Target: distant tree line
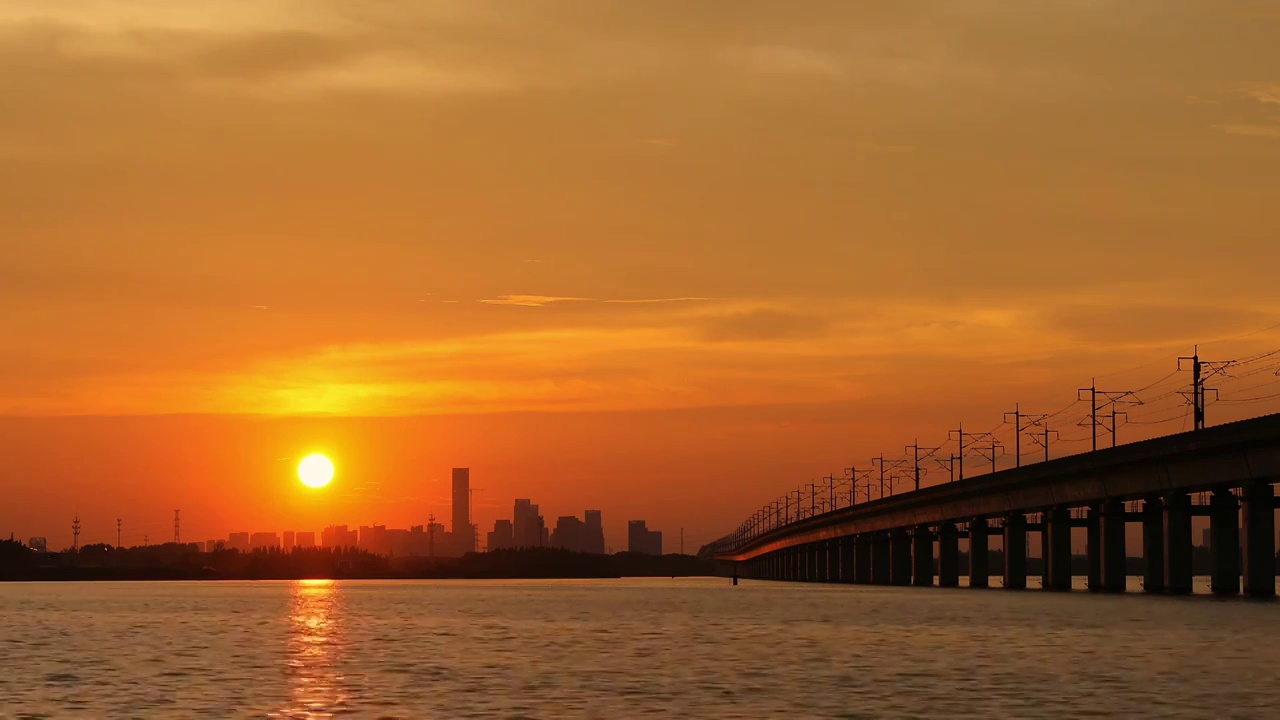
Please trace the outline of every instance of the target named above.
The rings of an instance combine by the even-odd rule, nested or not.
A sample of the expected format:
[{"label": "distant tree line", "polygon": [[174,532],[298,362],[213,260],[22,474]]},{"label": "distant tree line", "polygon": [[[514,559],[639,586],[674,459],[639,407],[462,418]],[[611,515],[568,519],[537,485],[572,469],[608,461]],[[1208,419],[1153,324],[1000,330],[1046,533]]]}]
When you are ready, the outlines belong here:
[{"label": "distant tree line", "polygon": [[171,543],[119,549],[105,544],[87,545],[74,552],[37,553],[19,542],[4,540],[0,542],[0,580],[191,580],[348,578],[353,579],[476,578],[603,578],[637,576],[684,576],[711,575],[709,562],[685,555],[648,556],[629,553],[595,555],[554,548],[513,549],[468,554],[460,558],[384,557],[353,548],[297,548],[287,552],[276,548],[246,552],[221,548],[202,553],[197,546]]}]

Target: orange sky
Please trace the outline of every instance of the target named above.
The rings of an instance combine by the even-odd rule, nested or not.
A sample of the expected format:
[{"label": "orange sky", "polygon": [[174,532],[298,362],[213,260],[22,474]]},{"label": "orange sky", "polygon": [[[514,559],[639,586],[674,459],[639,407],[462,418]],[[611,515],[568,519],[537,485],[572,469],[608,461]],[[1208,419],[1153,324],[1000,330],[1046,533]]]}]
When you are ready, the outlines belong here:
[{"label": "orange sky", "polygon": [[[483,526],[526,494],[550,517],[601,507],[610,545],[622,547],[626,518],[645,517],[673,542],[684,525],[691,547],[729,530],[742,515],[797,484],[912,441],[936,443],[961,419],[987,430],[1018,400],[1029,410],[1059,410],[1090,377],[1154,363],[1107,379],[1140,387],[1165,375],[1192,344],[1249,333],[1280,323],[1280,215],[1280,10],[1262,0],[965,2],[555,2],[264,0],[257,2],[9,0],[0,5],[0,380],[0,529],[59,538],[78,509],[89,541],[114,539],[114,518],[163,538],[178,506],[190,540],[244,530],[381,522],[402,527],[447,514],[448,467],[470,465]],[[287,460],[316,447],[334,455],[341,481],[326,493],[303,493]],[[1280,348],[1273,329],[1206,348],[1230,358]],[[1279,409],[1262,401],[1211,410],[1211,420]],[[1175,422],[1122,430],[1122,438],[1180,430]]]}]

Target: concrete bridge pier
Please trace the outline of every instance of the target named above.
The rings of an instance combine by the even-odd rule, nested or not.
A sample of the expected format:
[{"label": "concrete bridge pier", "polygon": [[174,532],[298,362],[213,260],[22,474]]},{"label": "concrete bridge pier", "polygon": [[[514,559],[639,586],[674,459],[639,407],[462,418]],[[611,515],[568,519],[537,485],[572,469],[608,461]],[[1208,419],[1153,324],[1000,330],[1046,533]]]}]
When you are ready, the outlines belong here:
[{"label": "concrete bridge pier", "polygon": [[951,522],[944,522],[939,525],[938,538],[939,568],[938,586],[943,587],[957,587],[959,580],[959,534],[955,524]]},{"label": "concrete bridge pier", "polygon": [[1101,590],[1108,592],[1125,592],[1127,585],[1126,544],[1126,512],[1122,500],[1111,499],[1103,502],[1101,516]]},{"label": "concrete bridge pier", "polygon": [[1038,523],[1040,543],[1041,573],[1041,589],[1049,589],[1050,585],[1050,574],[1049,559],[1050,553],[1049,524],[1048,511],[1040,513],[1040,522]]},{"label": "concrete bridge pier", "polygon": [[1044,588],[1048,590],[1061,591],[1071,590],[1072,584],[1071,520],[1069,509],[1066,506],[1053,507],[1045,513],[1042,533],[1047,545],[1043,558],[1046,569],[1046,581]]},{"label": "concrete bridge pier", "polygon": [[1143,555],[1145,563],[1143,585],[1144,591],[1150,593],[1163,592],[1165,588],[1164,567],[1164,502],[1159,498],[1146,498],[1143,504],[1142,518],[1143,526]]},{"label": "concrete bridge pier", "polygon": [[1018,513],[1006,517],[1004,524],[1004,589],[1025,589],[1027,584],[1027,532],[1025,515]]},{"label": "concrete bridge pier", "polygon": [[912,556],[913,561],[912,576],[914,585],[925,587],[933,585],[934,577],[934,536],[929,526],[921,524],[914,528]]},{"label": "concrete bridge pier", "polygon": [[873,534],[871,571],[873,584],[882,585],[888,585],[891,581],[890,552],[890,542],[888,532],[877,532]]},{"label": "concrete bridge pier", "polygon": [[851,583],[855,582],[855,554],[856,536],[851,535],[840,538],[840,561],[841,565],[840,574],[840,579],[842,583]]},{"label": "concrete bridge pier", "polygon": [[1269,482],[1261,481],[1247,485],[1244,489],[1243,538],[1243,577],[1245,594],[1255,597],[1266,598],[1274,597],[1276,593],[1275,560],[1275,498],[1273,486]]},{"label": "concrete bridge pier", "polygon": [[827,551],[827,581],[831,583],[836,583],[841,582],[840,562],[841,558],[841,547],[842,539],[834,539],[826,541]]},{"label": "concrete bridge pier", "polygon": [[823,583],[828,582],[828,556],[829,550],[827,541],[823,540],[813,543],[813,551],[815,567],[815,578],[817,582]]},{"label": "concrete bridge pier", "polygon": [[1163,550],[1165,590],[1170,593],[1179,594],[1192,593],[1192,509],[1190,497],[1186,492],[1173,492],[1166,496],[1164,512],[1164,546]]},{"label": "concrete bridge pier", "polygon": [[895,585],[911,585],[912,557],[912,548],[911,537],[906,529],[896,529],[890,532],[890,584]]},{"label": "concrete bridge pier", "polygon": [[872,580],[872,561],[874,536],[868,532],[856,536],[854,562],[854,582],[858,584],[870,584]]},{"label": "concrete bridge pier", "polygon": [[1102,577],[1101,504],[1093,504],[1088,507],[1087,512],[1086,532],[1087,578],[1087,586],[1090,591],[1096,592],[1102,590]]},{"label": "concrete bridge pier", "polygon": [[988,521],[984,518],[980,518],[969,521],[969,587],[974,588],[989,588],[989,560]]},{"label": "concrete bridge pier", "polygon": [[1223,595],[1239,594],[1240,588],[1240,561],[1239,502],[1229,488],[1213,490],[1210,500],[1210,550],[1212,557],[1211,589],[1214,594]]}]

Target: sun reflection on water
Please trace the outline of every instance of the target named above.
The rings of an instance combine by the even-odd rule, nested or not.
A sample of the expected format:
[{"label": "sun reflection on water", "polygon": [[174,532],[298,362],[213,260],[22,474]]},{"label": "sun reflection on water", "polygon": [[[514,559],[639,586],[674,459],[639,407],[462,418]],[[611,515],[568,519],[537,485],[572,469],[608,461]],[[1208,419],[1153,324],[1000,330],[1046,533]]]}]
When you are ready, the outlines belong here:
[{"label": "sun reflection on water", "polygon": [[341,622],[342,605],[339,588],[333,580],[301,580],[293,585],[287,660],[290,680],[290,706],[281,711],[280,716],[292,718],[329,718],[347,706],[341,669],[343,642]]}]

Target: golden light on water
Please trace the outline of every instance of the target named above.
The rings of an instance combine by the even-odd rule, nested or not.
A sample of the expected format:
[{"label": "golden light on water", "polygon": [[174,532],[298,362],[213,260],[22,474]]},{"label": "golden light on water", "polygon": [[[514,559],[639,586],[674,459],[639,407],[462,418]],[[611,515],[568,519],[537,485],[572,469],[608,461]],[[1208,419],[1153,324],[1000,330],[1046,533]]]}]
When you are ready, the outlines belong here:
[{"label": "golden light on water", "polygon": [[322,454],[311,454],[302,459],[297,468],[297,474],[302,483],[313,488],[319,488],[328,484],[334,477],[335,469],[331,460]]}]

